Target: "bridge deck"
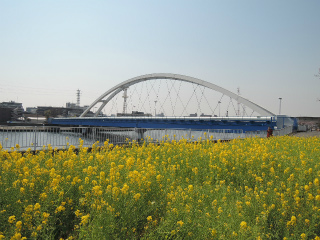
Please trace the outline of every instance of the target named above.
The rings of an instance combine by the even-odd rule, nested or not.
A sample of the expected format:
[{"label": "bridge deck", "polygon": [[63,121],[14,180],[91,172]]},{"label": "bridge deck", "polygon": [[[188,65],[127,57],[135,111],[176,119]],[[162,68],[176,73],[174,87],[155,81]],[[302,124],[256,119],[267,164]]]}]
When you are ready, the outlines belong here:
[{"label": "bridge deck", "polygon": [[249,131],[263,131],[268,129],[266,128],[276,126],[277,121],[275,117],[79,117],[75,118],[53,118],[48,120],[50,124],[58,125],[81,126],[89,126],[112,127],[137,128],[152,128],[175,129],[242,129],[244,132]]}]

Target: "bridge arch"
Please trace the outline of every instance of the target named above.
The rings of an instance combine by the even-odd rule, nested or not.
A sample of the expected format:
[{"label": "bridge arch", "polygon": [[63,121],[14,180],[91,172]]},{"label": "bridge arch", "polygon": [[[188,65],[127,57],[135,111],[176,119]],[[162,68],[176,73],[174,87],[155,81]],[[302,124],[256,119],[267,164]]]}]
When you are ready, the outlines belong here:
[{"label": "bridge arch", "polygon": [[200,85],[211,89],[218,92],[222,93],[239,102],[245,105],[261,115],[262,116],[274,116],[275,114],[260,106],[242,97],[223,88],[209,82],[205,81],[195,78],[187,76],[177,74],[165,73],[153,73],[155,74],[150,74],[138,76],[127,80],[115,86],[104,93],[93,102],[79,117],[85,117],[88,112],[97,104],[103,102],[97,111],[96,110],[95,116],[97,116],[108,102],[117,94],[127,88],[135,84],[145,81],[157,79],[167,79],[183,81]]}]

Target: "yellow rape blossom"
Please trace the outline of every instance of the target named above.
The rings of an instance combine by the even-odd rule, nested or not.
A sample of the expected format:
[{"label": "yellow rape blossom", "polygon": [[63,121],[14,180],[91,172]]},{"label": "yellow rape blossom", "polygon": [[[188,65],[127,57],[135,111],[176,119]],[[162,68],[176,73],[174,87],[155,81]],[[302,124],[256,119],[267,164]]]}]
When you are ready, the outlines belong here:
[{"label": "yellow rape blossom", "polygon": [[247,222],[243,221],[240,223],[240,229],[246,230],[248,227]]},{"label": "yellow rape blossom", "polygon": [[303,240],[307,239],[307,237],[305,233],[303,233],[300,235],[302,240]]},{"label": "yellow rape blossom", "polygon": [[65,211],[66,208],[64,206],[60,206],[56,208],[55,213],[62,212],[60,211]]},{"label": "yellow rape blossom", "polygon": [[138,193],[136,194],[135,194],[133,198],[137,201],[140,199],[141,195],[142,194]]},{"label": "yellow rape blossom", "polygon": [[129,186],[125,183],[121,189],[121,191],[123,194],[127,194],[129,189]]},{"label": "yellow rape blossom", "polygon": [[40,209],[41,205],[38,203],[37,202],[34,206],[34,209],[35,211]]},{"label": "yellow rape blossom", "polygon": [[86,225],[88,223],[90,216],[90,214],[88,214],[81,217],[81,223],[79,224],[83,225]]},{"label": "yellow rape blossom", "polygon": [[176,223],[181,227],[183,226],[184,222],[181,220]]},{"label": "yellow rape blossom", "polygon": [[14,216],[10,216],[8,220],[9,223],[14,223],[16,221],[16,217],[13,215]]},{"label": "yellow rape blossom", "polygon": [[17,221],[16,223],[16,227],[17,229],[21,229],[22,227],[22,221]]}]

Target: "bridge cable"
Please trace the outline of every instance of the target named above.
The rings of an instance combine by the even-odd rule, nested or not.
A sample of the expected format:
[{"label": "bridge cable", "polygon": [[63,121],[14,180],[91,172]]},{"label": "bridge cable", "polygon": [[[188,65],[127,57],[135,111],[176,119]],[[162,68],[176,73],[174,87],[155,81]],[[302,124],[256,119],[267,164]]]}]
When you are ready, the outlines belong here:
[{"label": "bridge cable", "polygon": [[201,111],[199,112],[202,112],[202,110],[200,106],[201,103],[204,96],[204,92],[205,88],[204,86],[200,86],[201,98],[200,96],[199,108]]},{"label": "bridge cable", "polygon": [[171,94],[171,91],[175,89],[175,87],[174,86],[176,81],[171,81],[172,87],[170,90],[170,96],[169,94],[170,98],[169,97],[170,101],[170,102],[172,110],[172,115],[175,116],[176,116],[175,113],[175,107],[173,106],[173,102]]},{"label": "bridge cable", "polygon": [[242,105],[243,112],[243,116],[247,116],[246,115],[248,116],[247,112],[246,114],[246,109],[245,105]]},{"label": "bridge cable", "polygon": [[[201,97],[199,102],[198,95],[195,95],[195,96],[197,103],[198,106],[197,111],[199,110],[201,113],[201,107],[200,105],[201,101]],[[199,84],[198,86],[197,84],[195,89],[193,84],[194,91],[196,91],[199,86]]]},{"label": "bridge cable", "polygon": [[[203,94],[204,96],[205,101],[206,99],[207,104],[209,107],[211,111],[212,115],[214,115],[214,111],[211,107],[211,105],[208,100],[205,94]],[[203,92],[207,89],[205,87]]]},{"label": "bridge cable", "polygon": [[171,95],[171,91],[173,87],[173,86],[172,84],[170,89],[168,85],[168,81],[166,78],[166,82],[165,80],[167,87],[168,91],[164,101],[161,106],[163,109],[163,106],[167,100],[168,98],[168,96],[170,96],[169,101],[170,99],[171,106],[172,108],[171,98],[170,93]]},{"label": "bridge cable", "polygon": [[[142,87],[140,87],[140,93],[137,88],[138,87],[138,84],[136,84],[135,83],[134,88],[132,92],[132,97],[133,95],[136,91],[136,96],[138,99],[138,103],[136,105],[138,106],[136,106],[138,110],[138,111],[142,111],[140,107],[141,104],[142,106],[141,102],[142,104],[140,97],[141,95],[142,97],[142,89],[143,91]],[[142,85],[143,87],[143,83],[140,85],[139,86],[141,86]]]},{"label": "bridge cable", "polygon": [[[193,96],[195,92],[195,90],[193,86],[193,91],[186,105],[187,107],[189,104],[189,103]],[[185,110],[185,109],[184,108],[184,110]],[[187,111],[186,110],[186,112],[187,112]]]},{"label": "bridge cable", "polygon": [[180,116],[183,116],[184,112],[187,116],[188,114],[185,110],[187,106],[188,105],[185,105],[183,100],[181,98],[179,93],[178,95],[179,92],[180,93],[180,90],[182,85],[182,81],[180,81],[180,84],[179,91],[177,94],[177,99],[179,99],[180,103],[181,103],[182,107],[183,108]]},{"label": "bridge cable", "polygon": [[[151,85],[151,89],[152,88],[154,93],[155,93],[156,98],[155,103],[155,117],[156,115],[156,103],[158,102],[160,89],[160,81],[155,81],[154,79],[154,83],[155,84]],[[159,83],[158,88],[157,87],[158,91],[156,91],[156,88],[155,90],[154,85],[157,83]]]},{"label": "bridge cable", "polygon": [[117,112],[118,106],[118,95],[117,98],[113,98],[112,101],[112,105],[110,111],[110,115],[111,115],[114,108]]},{"label": "bridge cable", "polygon": [[144,104],[142,100],[141,99],[142,95],[143,97],[143,90],[144,84],[145,84],[147,83],[143,82],[141,84],[140,92],[137,91],[138,94],[137,94],[139,105],[138,103],[138,108],[140,111],[144,111]]},{"label": "bridge cable", "polygon": [[236,117],[237,115],[237,110],[235,106],[233,100],[235,99],[232,99],[232,103],[233,109],[235,113]]},{"label": "bridge cable", "polygon": [[[174,88],[175,92],[176,92],[176,96],[177,96],[175,99],[174,105],[176,110],[177,106],[177,102],[179,99],[181,103],[183,106],[183,104],[179,95],[180,95],[181,85],[182,85],[182,81],[179,81],[179,87],[177,92],[176,88]],[[183,114],[183,112],[182,112],[180,116],[184,115]]]}]

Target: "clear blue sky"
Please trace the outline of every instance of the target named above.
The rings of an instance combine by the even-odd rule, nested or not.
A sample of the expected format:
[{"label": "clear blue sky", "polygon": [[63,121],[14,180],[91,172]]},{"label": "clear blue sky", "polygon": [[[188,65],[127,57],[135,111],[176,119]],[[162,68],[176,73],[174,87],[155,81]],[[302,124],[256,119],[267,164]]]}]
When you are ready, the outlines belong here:
[{"label": "clear blue sky", "polygon": [[25,108],[39,105],[56,106],[65,106],[65,102],[76,102],[76,89],[82,90],[81,105],[88,105],[104,92],[123,81],[136,76],[152,73],[175,73],[202,79],[234,92],[240,87],[242,96],[275,113],[279,111],[279,97],[282,97],[282,113],[293,116],[320,116],[320,79],[315,77],[320,67],[320,0],[270,0],[266,1],[242,0],[225,0],[191,1],[187,0],[135,1],[62,0],[42,1],[27,0],[23,1],[1,0],[0,5],[0,102],[14,100],[22,103]]}]

